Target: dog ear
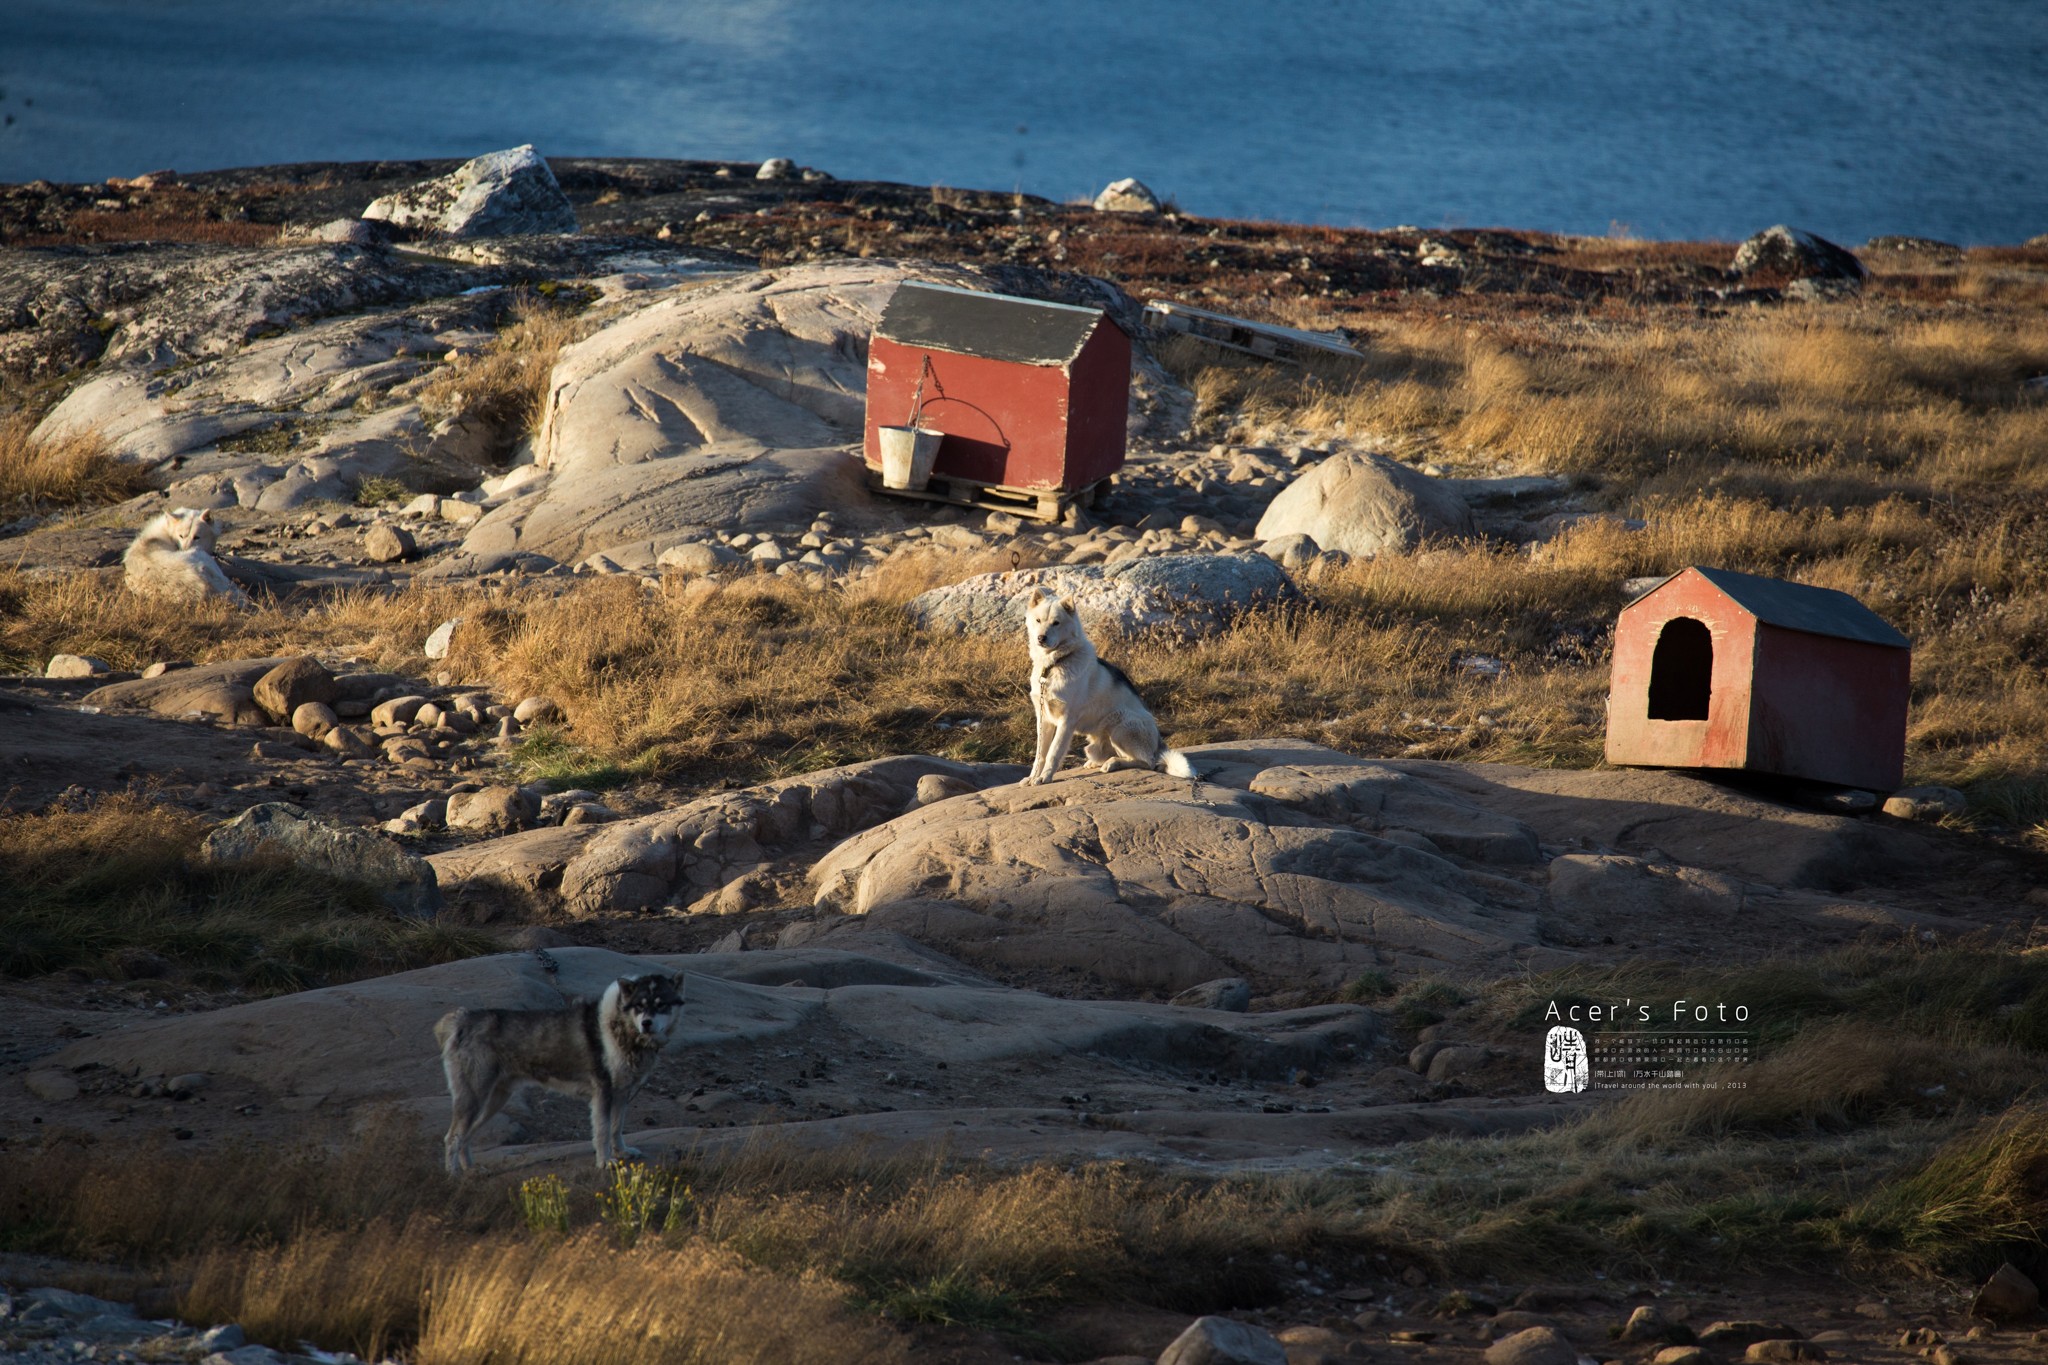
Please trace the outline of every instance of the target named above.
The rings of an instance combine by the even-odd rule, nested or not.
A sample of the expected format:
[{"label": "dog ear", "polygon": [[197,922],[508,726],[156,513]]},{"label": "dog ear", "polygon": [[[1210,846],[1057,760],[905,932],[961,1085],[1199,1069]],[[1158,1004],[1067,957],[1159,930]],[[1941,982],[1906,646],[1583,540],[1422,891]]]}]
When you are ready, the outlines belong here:
[{"label": "dog ear", "polygon": [[1063,612],[1076,613],[1075,604],[1071,596],[1062,594],[1058,599],[1057,605]]},{"label": "dog ear", "polygon": [[1047,593],[1043,587],[1035,586],[1027,599],[1027,609],[1035,608],[1046,599]]}]

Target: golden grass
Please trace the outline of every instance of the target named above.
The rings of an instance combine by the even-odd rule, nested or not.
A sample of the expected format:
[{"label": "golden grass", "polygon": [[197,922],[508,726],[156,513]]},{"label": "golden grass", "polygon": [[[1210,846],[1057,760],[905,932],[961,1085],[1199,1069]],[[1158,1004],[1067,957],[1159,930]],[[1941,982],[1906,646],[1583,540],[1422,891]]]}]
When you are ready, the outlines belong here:
[{"label": "golden grass", "polygon": [[577,1365],[593,1360],[650,1365],[801,1365],[906,1359],[903,1341],[882,1324],[858,1318],[844,1307],[844,1288],[813,1275],[775,1275],[711,1244],[622,1251],[596,1230],[549,1240],[457,1234],[434,1219],[415,1218],[399,1224],[383,1219],[351,1231],[305,1229],[281,1245],[249,1251],[218,1249],[199,1258],[183,1309],[198,1319],[238,1321],[259,1340],[316,1339],[374,1360],[401,1346],[414,1365]]},{"label": "golden grass", "polygon": [[570,301],[523,295],[514,304],[510,319],[484,351],[458,358],[436,373],[418,394],[422,411],[432,419],[455,418],[485,426],[492,434],[490,460],[500,460],[519,439],[540,432],[552,373],[562,349],[585,332]]},{"label": "golden grass", "polygon": [[199,854],[207,824],[194,815],[136,794],[103,795],[85,807],[0,816],[0,975],[30,976],[70,969],[119,978],[183,971],[204,984],[278,991],[437,963],[490,950],[495,944],[477,931],[404,919],[383,905],[374,889],[268,859],[214,866]]},{"label": "golden grass", "polygon": [[97,433],[66,431],[53,438],[36,438],[33,434],[36,422],[25,412],[0,420],[0,513],[18,510],[43,511],[124,501],[154,487],[146,468],[119,458],[107,441]]}]

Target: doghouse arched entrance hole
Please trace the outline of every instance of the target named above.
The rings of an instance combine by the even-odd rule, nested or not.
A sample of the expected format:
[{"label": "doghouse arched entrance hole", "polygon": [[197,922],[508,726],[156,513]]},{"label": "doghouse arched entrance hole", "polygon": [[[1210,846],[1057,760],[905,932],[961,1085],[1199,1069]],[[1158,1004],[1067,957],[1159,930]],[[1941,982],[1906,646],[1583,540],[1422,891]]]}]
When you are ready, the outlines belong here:
[{"label": "doghouse arched entrance hole", "polygon": [[1710,631],[1703,622],[1687,617],[1677,617],[1663,625],[1654,648],[1648,694],[1648,718],[1662,720],[1703,720],[1708,719],[1713,669],[1713,645]]}]

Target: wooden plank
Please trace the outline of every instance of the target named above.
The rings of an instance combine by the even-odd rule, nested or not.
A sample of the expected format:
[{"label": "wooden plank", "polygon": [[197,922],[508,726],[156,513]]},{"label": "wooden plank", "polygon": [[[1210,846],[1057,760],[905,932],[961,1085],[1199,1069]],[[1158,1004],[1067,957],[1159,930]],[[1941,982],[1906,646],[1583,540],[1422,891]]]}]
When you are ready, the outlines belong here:
[{"label": "wooden plank", "polygon": [[1154,300],[1146,303],[1146,321],[1156,330],[1189,335],[1218,346],[1270,360],[1298,363],[1314,352],[1361,360],[1362,354],[1348,342],[1337,337],[1238,318],[1178,302]]},{"label": "wooden plank", "polygon": [[1075,490],[1026,489],[934,475],[926,490],[891,489],[883,486],[879,470],[866,470],[866,484],[870,491],[888,497],[1005,512],[1043,522],[1058,522],[1069,504],[1090,505],[1111,480],[1104,479]]}]

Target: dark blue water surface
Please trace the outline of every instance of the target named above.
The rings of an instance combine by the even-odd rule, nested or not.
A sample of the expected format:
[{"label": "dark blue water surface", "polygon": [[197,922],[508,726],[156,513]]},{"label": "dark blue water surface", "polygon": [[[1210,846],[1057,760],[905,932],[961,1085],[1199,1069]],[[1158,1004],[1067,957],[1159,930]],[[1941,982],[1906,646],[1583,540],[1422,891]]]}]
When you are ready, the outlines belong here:
[{"label": "dark blue water surface", "polygon": [[894,0],[0,0],[0,180],[88,180],[170,166],[184,171],[295,160],[463,156],[529,141],[548,154],[750,159],[782,154],[841,176],[1010,189],[1069,199],[1132,174],[1194,213],[1359,225],[1508,226],[1659,237],[1734,238],[1781,220],[1851,243],[1892,231],[1980,244],[2048,233],[2048,0],[1263,0]]}]

